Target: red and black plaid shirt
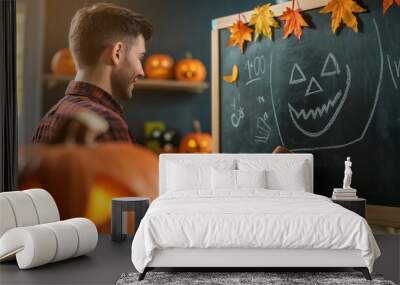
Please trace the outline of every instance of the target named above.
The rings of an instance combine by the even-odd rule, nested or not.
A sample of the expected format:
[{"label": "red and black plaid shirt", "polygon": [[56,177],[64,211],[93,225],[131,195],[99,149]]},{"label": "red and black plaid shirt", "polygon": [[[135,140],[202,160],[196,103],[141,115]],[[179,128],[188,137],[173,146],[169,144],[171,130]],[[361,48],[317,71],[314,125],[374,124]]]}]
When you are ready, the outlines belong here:
[{"label": "red and black plaid shirt", "polygon": [[128,129],[128,126],[122,117],[122,106],[109,94],[100,88],[89,83],[78,81],[71,81],[68,86],[64,97],[54,106],[47,113],[41,120],[32,139],[32,143],[48,143],[53,141],[57,137],[57,133],[71,115],[78,111],[89,110],[97,114],[106,120],[109,124],[109,128],[107,132],[100,135],[96,138],[96,142],[107,142],[111,141],[133,143],[133,139]]}]

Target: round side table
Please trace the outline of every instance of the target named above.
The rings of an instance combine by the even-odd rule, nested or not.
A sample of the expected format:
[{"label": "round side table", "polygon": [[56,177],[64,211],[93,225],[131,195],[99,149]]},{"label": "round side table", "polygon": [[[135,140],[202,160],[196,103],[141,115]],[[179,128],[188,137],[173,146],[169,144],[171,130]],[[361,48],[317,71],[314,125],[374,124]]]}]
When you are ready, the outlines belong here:
[{"label": "round side table", "polygon": [[138,229],[139,225],[147,210],[149,206],[149,198],[145,197],[123,197],[121,198],[113,198],[112,202],[111,233],[112,241],[122,241],[126,239],[127,233],[127,212],[135,212],[135,231]]}]

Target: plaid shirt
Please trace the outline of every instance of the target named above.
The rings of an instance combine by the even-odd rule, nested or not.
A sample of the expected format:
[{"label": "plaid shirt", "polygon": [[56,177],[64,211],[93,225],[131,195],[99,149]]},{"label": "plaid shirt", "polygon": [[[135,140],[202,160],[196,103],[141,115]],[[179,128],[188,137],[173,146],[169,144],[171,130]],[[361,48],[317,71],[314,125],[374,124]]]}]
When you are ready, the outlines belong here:
[{"label": "plaid shirt", "polygon": [[32,139],[32,143],[50,143],[57,137],[57,133],[66,121],[74,112],[85,110],[89,110],[97,114],[106,120],[109,124],[109,128],[107,132],[100,135],[96,138],[96,142],[106,142],[113,141],[129,143],[133,143],[133,138],[128,129],[128,126],[122,117],[122,106],[109,94],[100,88],[89,83],[78,81],[71,81],[68,86],[64,97],[54,106],[47,113],[41,120]]}]

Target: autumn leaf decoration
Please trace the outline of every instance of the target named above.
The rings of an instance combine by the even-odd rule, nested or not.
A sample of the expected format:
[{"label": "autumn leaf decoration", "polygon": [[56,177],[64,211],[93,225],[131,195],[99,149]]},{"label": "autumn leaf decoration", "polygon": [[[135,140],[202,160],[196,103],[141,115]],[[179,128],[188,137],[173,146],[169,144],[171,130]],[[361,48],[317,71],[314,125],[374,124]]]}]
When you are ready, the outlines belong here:
[{"label": "autumn leaf decoration", "polygon": [[226,75],[223,77],[224,81],[228,83],[232,83],[236,82],[238,78],[239,72],[238,66],[236,65],[237,64],[233,65],[232,69],[232,73],[230,75]]},{"label": "autumn leaf decoration", "polygon": [[243,54],[245,41],[251,41],[251,35],[253,31],[253,29],[249,28],[246,24],[239,19],[230,27],[230,34],[231,32],[230,38],[228,44],[229,47],[236,45],[238,45],[240,48],[241,53]]},{"label": "autumn leaf decoration", "polygon": [[266,5],[256,7],[254,10],[250,20],[250,24],[255,26],[255,35],[254,40],[257,40],[260,35],[261,34],[266,37],[267,37],[272,40],[272,28],[279,28],[279,23],[276,19],[275,21],[274,15],[270,8],[271,4],[264,4]]},{"label": "autumn leaf decoration", "polygon": [[396,3],[400,8],[400,0],[383,0],[383,14],[385,14],[389,8],[393,5],[394,2],[396,2]]},{"label": "autumn leaf decoration", "polygon": [[361,13],[366,11],[365,9],[358,5],[355,1],[351,0],[330,0],[327,5],[320,12],[325,14],[332,13],[332,17],[331,28],[333,33],[337,33],[336,32],[342,22],[347,26],[353,30],[354,32],[358,32],[358,23],[357,19],[353,13]]},{"label": "autumn leaf decoration", "polygon": [[309,26],[300,13],[301,9],[294,9],[294,0],[292,2],[292,8],[288,7],[287,7],[286,11],[282,14],[281,19],[285,21],[283,38],[287,38],[293,33],[300,40],[302,33],[302,27],[309,27]]}]

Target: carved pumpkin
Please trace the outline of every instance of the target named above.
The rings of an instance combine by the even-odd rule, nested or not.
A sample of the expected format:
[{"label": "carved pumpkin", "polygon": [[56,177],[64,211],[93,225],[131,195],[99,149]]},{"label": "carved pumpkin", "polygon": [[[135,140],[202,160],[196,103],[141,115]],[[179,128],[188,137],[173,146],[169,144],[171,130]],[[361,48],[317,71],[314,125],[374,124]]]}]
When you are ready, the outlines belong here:
[{"label": "carved pumpkin", "polygon": [[115,197],[138,196],[145,196],[153,200],[158,196],[158,157],[152,152],[138,145],[115,143],[105,143],[97,145],[58,144],[52,145],[38,144],[20,148],[20,154],[19,189],[23,189],[39,187],[45,189],[51,193],[57,204],[63,219],[83,216],[92,220],[97,226],[100,232],[110,232],[111,199]]},{"label": "carved pumpkin", "polygon": [[207,74],[206,69],[204,65],[200,60],[192,58],[191,54],[187,54],[185,59],[180,60],[177,64],[175,68],[175,76],[177,80],[185,81],[198,82],[203,82],[205,79]]},{"label": "carved pumpkin", "polygon": [[169,79],[173,78],[174,72],[174,60],[170,56],[162,54],[153,54],[148,57],[145,64],[145,73],[148,78],[155,79],[160,79],[162,80]]},{"label": "carved pumpkin", "polygon": [[193,124],[195,125],[194,126],[195,131],[196,132],[187,134],[181,141],[180,145],[179,150],[182,153],[211,153],[212,151],[212,139],[210,134],[201,132],[200,122],[196,120]]},{"label": "carved pumpkin", "polygon": [[76,73],[75,63],[74,63],[72,55],[69,49],[68,48],[64,48],[56,52],[52,59],[51,64],[51,69],[54,74],[63,75],[75,75]]}]

